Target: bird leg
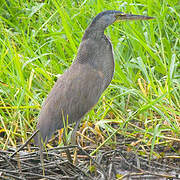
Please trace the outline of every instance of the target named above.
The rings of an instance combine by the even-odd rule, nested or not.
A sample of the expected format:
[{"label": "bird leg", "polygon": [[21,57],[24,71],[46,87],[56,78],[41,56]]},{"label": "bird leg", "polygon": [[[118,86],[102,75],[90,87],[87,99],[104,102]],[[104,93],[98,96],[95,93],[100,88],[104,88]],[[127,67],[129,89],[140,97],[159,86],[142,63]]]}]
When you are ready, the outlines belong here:
[{"label": "bird leg", "polygon": [[[64,146],[67,146],[67,140],[66,131],[67,127],[65,127],[63,131],[63,139],[62,137],[63,141]],[[70,163],[74,163],[73,162],[69,149],[65,149],[65,152]]]},{"label": "bird leg", "polygon": [[45,172],[44,163],[43,150],[43,144],[44,146],[42,139],[40,135],[40,132],[38,135],[39,147],[40,159],[43,172],[43,176],[45,176]]},{"label": "bird leg", "polygon": [[[71,137],[71,143],[72,145],[76,145],[76,140],[77,130],[80,123],[80,121],[76,122],[76,124],[72,132]],[[76,164],[77,160],[77,147],[76,149],[75,147],[74,152],[73,164]]]},{"label": "bird leg", "polygon": [[76,145],[76,136],[78,127],[80,123],[80,121],[76,122],[76,124],[72,132],[71,137],[71,143],[72,145]]}]

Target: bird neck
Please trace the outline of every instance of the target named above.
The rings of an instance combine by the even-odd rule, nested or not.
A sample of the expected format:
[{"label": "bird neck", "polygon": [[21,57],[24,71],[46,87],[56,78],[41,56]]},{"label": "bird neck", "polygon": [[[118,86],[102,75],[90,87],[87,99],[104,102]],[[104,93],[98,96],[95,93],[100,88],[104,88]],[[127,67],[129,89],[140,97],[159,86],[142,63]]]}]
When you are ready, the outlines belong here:
[{"label": "bird neck", "polygon": [[[82,64],[86,63],[90,64],[93,68],[99,70],[97,71],[102,70],[103,66],[104,62],[105,63],[107,64],[109,61],[109,59],[111,64],[112,62],[112,58],[108,58],[112,53],[112,46],[110,40],[106,37],[104,33],[101,33],[101,35],[97,33],[98,34],[90,34],[84,35],[81,43],[79,47],[77,55],[75,61],[75,63],[79,63]],[[106,60],[102,57],[104,57],[108,60]]]},{"label": "bird neck", "polygon": [[104,36],[104,32],[105,28],[101,29],[103,28],[99,28],[93,27],[90,25],[86,30],[83,36],[83,40],[91,38],[89,39],[93,39],[96,40],[104,38],[105,34]]}]

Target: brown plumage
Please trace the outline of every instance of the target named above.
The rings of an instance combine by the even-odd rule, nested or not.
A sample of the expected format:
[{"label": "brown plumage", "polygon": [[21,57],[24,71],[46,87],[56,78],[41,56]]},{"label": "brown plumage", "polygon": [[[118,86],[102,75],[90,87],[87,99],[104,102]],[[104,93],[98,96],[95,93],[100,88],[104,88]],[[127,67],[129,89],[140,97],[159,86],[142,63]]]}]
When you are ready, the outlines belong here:
[{"label": "brown plumage", "polygon": [[[112,46],[108,38],[104,35],[104,31],[106,27],[107,27],[117,20],[130,19],[152,19],[151,17],[134,15],[126,15],[119,11],[106,11],[97,15],[89,26],[86,30],[79,48],[77,56],[74,62],[67,71],[65,71],[63,75],[61,75],[55,84],[48,96],[42,107],[38,121],[37,127],[40,131],[39,130],[39,134],[43,141],[48,141],[53,133],[55,131],[64,127],[63,122],[63,117],[66,123],[68,118],[68,124],[75,122],[78,124],[83,116],[97,103],[103,91],[107,88],[111,81],[113,76],[114,70],[114,64],[113,51]],[[36,135],[35,140],[36,144],[40,144],[40,143]]]}]

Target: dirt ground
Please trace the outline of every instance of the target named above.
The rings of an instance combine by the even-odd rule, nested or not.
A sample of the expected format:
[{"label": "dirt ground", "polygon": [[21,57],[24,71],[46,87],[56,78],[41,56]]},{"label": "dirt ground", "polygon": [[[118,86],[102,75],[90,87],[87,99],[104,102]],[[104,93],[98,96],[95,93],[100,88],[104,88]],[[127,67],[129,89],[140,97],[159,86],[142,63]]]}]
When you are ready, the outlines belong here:
[{"label": "dirt ground", "polygon": [[[59,179],[66,180],[74,179],[81,180],[110,180],[123,179],[132,180],[130,179],[139,180],[149,180],[153,179],[172,180],[180,179],[180,157],[175,155],[174,151],[177,152],[180,147],[179,143],[172,144],[173,148],[170,149],[159,145],[154,147],[154,153],[150,160],[150,149],[144,145],[138,145],[134,143],[135,139],[127,139],[120,135],[116,141],[116,146],[105,145],[98,150],[93,156],[88,155],[91,153],[97,148],[97,145],[93,145],[89,143],[85,143],[83,147],[76,145],[78,146],[57,147],[49,149],[43,152],[44,165],[42,166],[40,159],[39,149],[31,144],[26,146],[12,157],[11,155],[16,150],[10,147],[5,151],[0,149],[0,179],[17,180],[15,179],[26,180],[44,179],[55,180]],[[69,150],[74,161],[74,163],[70,163],[67,159],[65,149]],[[132,146],[134,144],[134,150]]]}]

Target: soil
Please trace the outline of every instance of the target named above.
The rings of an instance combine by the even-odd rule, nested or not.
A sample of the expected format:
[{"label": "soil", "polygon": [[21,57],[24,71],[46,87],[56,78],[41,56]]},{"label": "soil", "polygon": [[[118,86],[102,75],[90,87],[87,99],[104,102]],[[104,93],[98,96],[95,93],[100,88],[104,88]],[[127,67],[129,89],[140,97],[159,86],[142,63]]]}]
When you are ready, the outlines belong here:
[{"label": "soil", "polygon": [[[82,148],[80,145],[74,146],[59,147],[47,149],[43,153],[44,165],[41,164],[39,149],[31,144],[24,148],[13,157],[11,157],[12,153],[16,150],[11,147],[6,151],[0,150],[0,179],[16,180],[20,179],[21,180],[28,179],[26,180],[46,179],[55,180],[60,179],[65,180],[63,179],[71,180],[69,179],[86,180],[113,180],[117,179],[138,180],[149,180],[153,179],[168,180],[175,180],[180,179],[180,157],[175,155],[179,148],[179,143],[173,142],[170,146],[174,148],[168,148],[163,145],[155,145],[152,156],[149,147],[144,144],[138,144],[135,139],[128,139],[122,136],[118,136],[115,145],[105,145],[98,150],[93,156],[89,156],[98,147],[97,145],[85,142]],[[75,158],[74,163],[68,162],[65,150],[70,150],[72,158]],[[44,168],[44,174],[42,173]]]}]

